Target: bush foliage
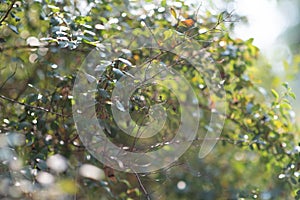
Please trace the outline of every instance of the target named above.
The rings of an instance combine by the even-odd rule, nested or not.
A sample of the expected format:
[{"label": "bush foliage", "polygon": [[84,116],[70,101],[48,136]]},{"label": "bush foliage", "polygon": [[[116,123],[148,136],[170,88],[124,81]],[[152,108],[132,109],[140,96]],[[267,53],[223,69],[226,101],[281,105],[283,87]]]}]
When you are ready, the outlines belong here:
[{"label": "bush foliage", "polygon": [[[272,88],[271,82],[277,77],[270,70],[260,69],[257,60],[259,56],[259,49],[252,44],[253,38],[246,41],[230,37],[230,30],[240,17],[227,11],[218,13],[180,1],[123,1],[115,0],[59,1],[45,0],[33,1],[2,0],[0,6],[0,111],[0,155],[1,165],[0,194],[2,198],[39,199],[216,199],[279,199],[300,198],[300,168],[299,145],[296,141],[295,117],[289,101],[296,97],[287,83],[278,88]],[[133,50],[119,49],[122,53],[120,57],[111,60],[107,58],[103,60],[105,67],[101,78],[87,74],[86,79],[97,80],[95,103],[98,119],[104,124],[107,137],[117,145],[129,145],[131,151],[150,151],[167,146],[180,124],[180,106],[177,98],[168,88],[157,85],[150,85],[135,91],[130,100],[130,113],[133,120],[141,125],[151,122],[149,115],[149,106],[160,103],[168,115],[167,122],[160,133],[146,142],[124,135],[113,119],[111,111],[111,95],[120,78],[131,76],[130,70],[145,63],[170,67],[186,78],[197,95],[201,112],[198,133],[191,146],[185,154],[169,167],[150,173],[128,173],[116,171],[104,165],[89,153],[78,136],[72,115],[72,107],[75,103],[72,93],[73,85],[77,74],[83,73],[79,67],[89,53],[96,48],[110,51],[112,46],[105,41],[119,34],[134,29],[136,35],[150,34],[162,36],[158,43],[168,43],[170,38],[177,37],[197,41],[201,47],[200,51],[208,57],[214,68],[203,75],[190,64],[188,59],[183,59],[172,53],[145,48]],[[199,159],[198,153],[203,141],[203,132],[209,131],[209,121],[219,99],[225,100],[226,113],[219,113],[226,119],[221,136],[213,139],[219,141],[213,151],[206,158]],[[213,77],[217,72],[220,76],[219,84],[227,94],[212,95],[206,84],[205,75]],[[121,110],[125,107],[119,101],[116,106]]]}]

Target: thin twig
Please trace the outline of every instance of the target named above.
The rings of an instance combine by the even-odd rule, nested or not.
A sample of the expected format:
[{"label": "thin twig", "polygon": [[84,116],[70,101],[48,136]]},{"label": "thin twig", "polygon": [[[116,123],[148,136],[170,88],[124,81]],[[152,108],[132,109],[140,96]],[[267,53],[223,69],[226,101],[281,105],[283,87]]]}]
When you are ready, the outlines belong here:
[{"label": "thin twig", "polygon": [[5,19],[6,19],[13,8],[14,4],[15,4],[16,0],[13,0],[12,3],[9,8],[6,12],[2,19],[0,21],[0,25],[2,25],[2,21],[3,23]]},{"label": "thin twig", "polygon": [[[151,34],[153,38],[158,46],[159,48],[161,46],[159,42],[157,40],[154,34],[150,28],[148,27],[146,23],[145,24],[145,25]],[[161,51],[161,50],[160,49],[160,51]]]},{"label": "thin twig", "polygon": [[6,51],[9,50],[24,49],[32,49],[39,48],[43,48],[56,47],[50,43],[50,44],[33,45],[24,45],[12,46],[4,47],[0,48],[0,52]]},{"label": "thin twig", "polygon": [[14,72],[4,81],[0,87],[0,90],[3,88],[7,81],[11,79],[15,74],[17,70],[17,66],[16,65]]},{"label": "thin twig", "polygon": [[[1,48],[0,46],[0,52],[2,52],[10,50],[29,49],[47,48],[55,47],[60,49],[61,50],[68,50],[73,51],[67,48],[62,48],[61,49],[58,45],[54,43],[50,43],[48,44],[32,45],[21,45],[13,46],[3,47]],[[81,52],[82,52],[86,53],[90,51],[90,50],[81,49],[77,48],[76,51]]]},{"label": "thin twig", "polygon": [[151,200],[150,196],[143,184],[140,178],[138,173],[134,172],[135,175],[142,190],[145,195],[147,200]]},{"label": "thin twig", "polygon": [[0,94],[0,98],[2,98],[3,99],[11,102],[14,103],[28,107],[32,109],[40,110],[45,112],[50,113],[63,117],[69,117],[69,116],[54,112],[46,108],[38,106],[34,106],[21,102],[15,100]]},{"label": "thin twig", "polygon": [[[137,132],[136,137],[134,137],[134,142],[133,140],[132,146],[131,146],[129,151],[133,151],[133,150],[138,139],[138,137],[140,137],[143,133],[144,132],[140,132],[140,130],[142,126],[140,126],[139,125]],[[147,116],[147,115],[144,117],[143,118],[141,124],[142,125],[144,122]],[[149,113],[150,108],[149,106],[147,113],[148,111]]]}]

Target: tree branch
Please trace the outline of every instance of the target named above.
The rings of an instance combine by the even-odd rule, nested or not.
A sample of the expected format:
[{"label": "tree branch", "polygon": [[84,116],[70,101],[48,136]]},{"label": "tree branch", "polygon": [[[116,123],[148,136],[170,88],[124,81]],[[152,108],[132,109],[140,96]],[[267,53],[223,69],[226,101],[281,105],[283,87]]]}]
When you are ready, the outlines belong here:
[{"label": "tree branch", "polygon": [[14,72],[1,84],[0,89],[1,90],[7,82],[8,81],[14,76],[17,70],[17,66],[16,65]]},{"label": "tree branch", "polygon": [[5,21],[5,19],[6,19],[13,8],[14,4],[15,4],[16,0],[13,0],[12,3],[9,8],[6,12],[2,19],[0,21],[0,26],[3,24],[1,23]]},{"label": "tree branch", "polygon": [[[2,52],[10,50],[27,49],[32,49],[45,48],[49,48],[53,47],[60,48],[60,50],[70,50],[67,48],[62,48],[57,45],[53,43],[49,43],[49,44],[31,45],[26,45],[10,46],[5,47],[1,48],[0,46],[0,52]],[[76,48],[75,51],[82,52],[86,53],[90,51],[91,50],[88,50]],[[70,51],[72,51],[71,49]]]},{"label": "tree branch", "polygon": [[21,105],[28,107],[32,109],[40,110],[46,112],[54,114],[58,116],[65,117],[69,117],[69,116],[54,112],[46,108],[38,106],[34,106],[21,102],[15,100],[0,94],[0,98],[1,98],[7,101]]},{"label": "tree branch", "polygon": [[141,189],[142,189],[143,192],[147,200],[150,200],[151,199],[148,192],[147,191],[140,178],[138,173],[134,172],[135,175],[137,179]]}]

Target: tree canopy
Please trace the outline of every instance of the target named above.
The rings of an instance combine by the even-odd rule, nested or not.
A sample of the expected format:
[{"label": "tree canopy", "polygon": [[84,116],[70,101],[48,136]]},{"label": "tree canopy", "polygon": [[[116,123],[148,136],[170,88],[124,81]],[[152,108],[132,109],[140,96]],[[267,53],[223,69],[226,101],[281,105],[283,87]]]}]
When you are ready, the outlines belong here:
[{"label": "tree canopy", "polygon": [[269,66],[260,57],[259,49],[252,44],[253,39],[243,40],[231,37],[230,31],[236,22],[245,19],[230,11],[218,13],[187,1],[131,1],[89,0],[85,1],[67,0],[43,0],[29,1],[2,0],[0,6],[0,161],[0,197],[10,199],[184,199],[300,199],[300,145],[297,141],[297,129],[290,101],[296,98],[287,82],[277,87],[273,83],[278,79]]}]

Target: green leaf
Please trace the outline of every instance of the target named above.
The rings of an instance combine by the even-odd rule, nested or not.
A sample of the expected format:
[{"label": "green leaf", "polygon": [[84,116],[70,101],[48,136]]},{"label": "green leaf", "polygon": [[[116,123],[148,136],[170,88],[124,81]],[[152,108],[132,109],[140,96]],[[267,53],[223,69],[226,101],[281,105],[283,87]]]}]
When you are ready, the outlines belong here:
[{"label": "green leaf", "polygon": [[277,100],[279,98],[279,94],[273,89],[271,89],[272,94]]},{"label": "green leaf", "polygon": [[53,38],[49,37],[44,37],[46,38],[40,38],[40,41],[55,42],[57,42],[57,40]]},{"label": "green leaf", "polygon": [[286,82],[282,84],[287,90],[289,87],[288,83]]},{"label": "green leaf", "polygon": [[13,18],[14,18],[16,22],[20,21],[20,18],[13,13],[10,13]]},{"label": "green leaf", "polygon": [[295,100],[296,100],[296,96],[294,92],[290,92],[289,95],[291,97]]},{"label": "green leaf", "polygon": [[164,40],[167,40],[172,37],[173,33],[173,31],[169,30],[165,30],[167,31],[164,31],[163,35],[164,33]]},{"label": "green leaf", "polygon": [[74,181],[70,179],[62,179],[64,180],[60,180],[58,183],[60,189],[62,189],[65,193],[70,194],[75,194],[77,191],[76,183],[74,183]]},{"label": "green leaf", "polygon": [[54,12],[59,12],[60,10],[60,8],[56,6],[52,5],[48,5],[48,9],[49,8]]},{"label": "green leaf", "polygon": [[244,43],[248,44],[252,44],[254,40],[254,38],[251,38],[249,39]]},{"label": "green leaf", "polygon": [[285,102],[283,103],[281,103],[280,106],[282,109],[288,109],[288,110],[292,109],[291,105]]}]

